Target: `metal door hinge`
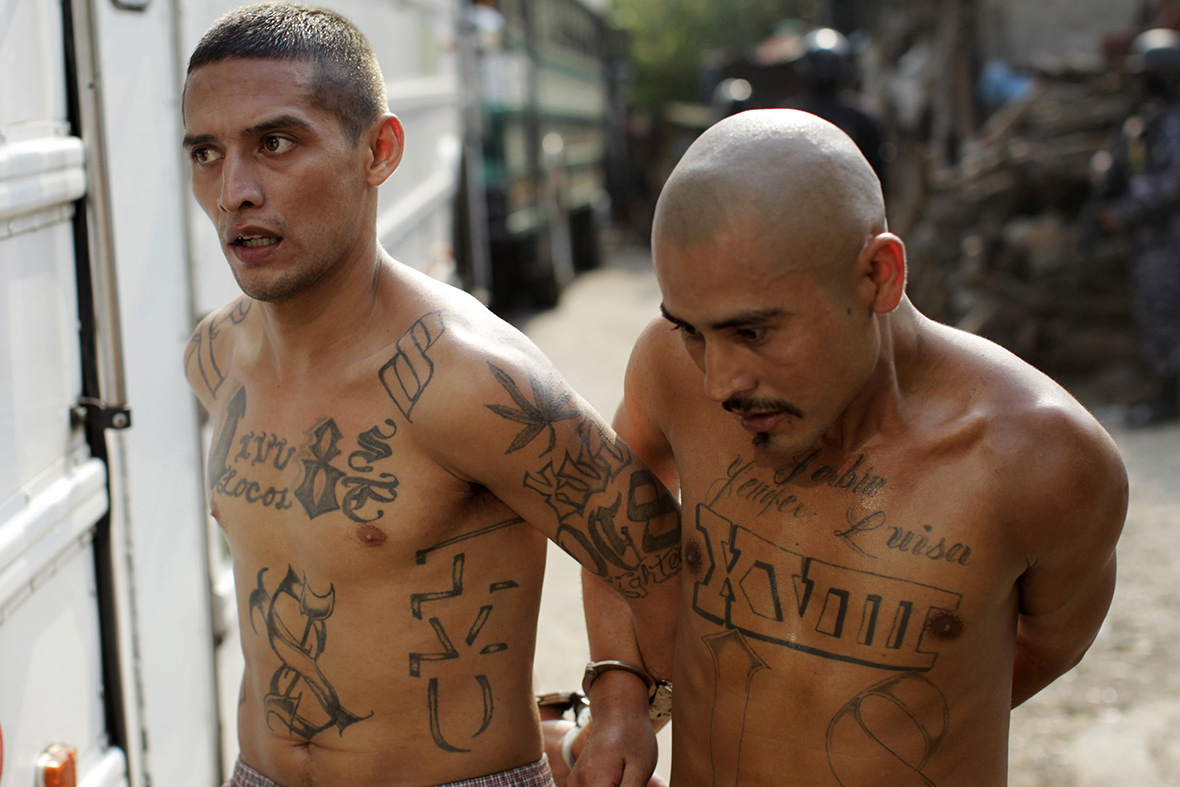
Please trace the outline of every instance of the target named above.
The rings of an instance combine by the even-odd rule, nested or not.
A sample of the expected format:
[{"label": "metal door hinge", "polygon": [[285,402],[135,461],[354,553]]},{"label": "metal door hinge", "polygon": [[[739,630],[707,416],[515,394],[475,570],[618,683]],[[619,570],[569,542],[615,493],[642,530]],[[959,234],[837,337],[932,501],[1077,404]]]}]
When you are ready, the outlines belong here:
[{"label": "metal door hinge", "polygon": [[77,404],[71,408],[71,425],[75,427],[88,423],[97,423],[104,429],[122,430],[131,427],[131,411],[129,406],[124,404],[108,404],[99,400],[85,397],[79,399]]}]

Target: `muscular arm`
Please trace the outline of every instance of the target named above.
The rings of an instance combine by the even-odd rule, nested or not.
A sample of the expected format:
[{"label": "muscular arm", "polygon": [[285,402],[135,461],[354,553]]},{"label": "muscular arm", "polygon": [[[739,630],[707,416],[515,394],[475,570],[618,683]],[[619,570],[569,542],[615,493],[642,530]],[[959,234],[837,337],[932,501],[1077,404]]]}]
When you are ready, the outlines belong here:
[{"label": "muscular arm", "polygon": [[675,622],[663,613],[664,586],[674,586],[679,572],[679,511],[675,499],[594,410],[577,395],[534,347],[506,331],[502,343],[485,341],[474,356],[469,351],[475,343],[466,337],[457,344],[464,352],[453,359],[440,351],[435,367],[457,362],[464,374],[452,378],[449,400],[436,396],[421,420],[433,422],[433,439],[445,465],[462,478],[484,486],[551,539],[609,587],[636,618],[644,664],[658,677],[670,677]]},{"label": "muscular arm", "polygon": [[1019,705],[1079,662],[1095,637],[1108,610],[1114,589],[1116,569],[1115,544],[1123,526],[1127,503],[1127,480],[1122,461],[1109,438],[1102,434],[1092,446],[1078,447],[1074,457],[1090,457],[1083,467],[1076,466],[1080,459],[1073,459],[1062,469],[1072,479],[1050,505],[1060,506],[1060,500],[1068,501],[1064,510],[1043,512],[1056,521],[1040,530],[1046,535],[1019,583],[1019,612],[1012,692],[1012,707]]},{"label": "muscular arm", "polygon": [[[656,753],[647,718],[647,695],[645,686],[634,676],[624,672],[607,672],[597,680],[591,690],[591,706],[594,713],[594,731],[586,745],[577,774],[589,784],[601,779],[609,782],[618,771],[626,772],[632,758],[646,771],[654,767]],[[659,375],[646,356],[651,344],[647,339],[658,325],[652,325],[640,340],[628,368],[624,399],[616,412],[613,424],[619,435],[674,494],[679,490],[679,476],[669,442],[649,415],[648,405]],[[592,661],[612,659],[635,664],[643,663],[637,645],[636,624],[625,604],[596,577],[583,571],[583,602]],[[674,621],[678,613],[679,581],[660,588],[653,601],[658,613]]]}]

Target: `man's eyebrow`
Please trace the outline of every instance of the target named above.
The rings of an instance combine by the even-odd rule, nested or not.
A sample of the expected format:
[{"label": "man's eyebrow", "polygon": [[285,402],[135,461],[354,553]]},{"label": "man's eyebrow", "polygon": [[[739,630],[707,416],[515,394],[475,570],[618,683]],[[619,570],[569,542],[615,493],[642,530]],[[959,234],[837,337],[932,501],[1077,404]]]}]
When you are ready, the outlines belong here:
[{"label": "man's eyebrow", "polygon": [[185,134],[182,144],[185,149],[190,149],[201,145],[211,143],[214,139],[213,135],[206,134],[197,134],[199,135]]},{"label": "man's eyebrow", "polygon": [[659,307],[661,313],[664,318],[675,325],[685,326],[689,326],[690,324],[683,320],[671,314],[663,304],[661,303]]},{"label": "man's eyebrow", "polygon": [[[721,330],[731,328],[745,327],[764,324],[780,317],[784,312],[778,308],[768,308],[741,312],[718,322],[712,323],[707,327],[713,330]],[[659,308],[663,317],[674,324],[688,326],[692,324],[670,313],[662,303]]]},{"label": "man's eyebrow", "polygon": [[[284,114],[243,129],[238,133],[238,137],[247,138],[258,136],[281,129],[290,129],[309,130],[313,127],[308,121],[301,117],[291,114]],[[186,134],[183,140],[183,147],[187,149],[214,142],[216,138],[210,134]]]}]

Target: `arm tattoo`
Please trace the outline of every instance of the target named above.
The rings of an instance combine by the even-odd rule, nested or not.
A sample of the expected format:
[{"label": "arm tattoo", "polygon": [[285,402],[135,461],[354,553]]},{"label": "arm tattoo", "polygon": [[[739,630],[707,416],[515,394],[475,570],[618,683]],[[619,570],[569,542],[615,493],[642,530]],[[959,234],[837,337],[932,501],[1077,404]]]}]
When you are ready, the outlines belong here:
[{"label": "arm tattoo", "polygon": [[249,595],[250,624],[256,633],[255,612],[264,622],[271,648],[282,663],[273,675],[264,701],[268,728],[276,722],[292,735],[308,740],[333,726],[342,735],[347,727],[371,717],[372,712],[365,716],[358,716],[343,707],[335,689],[320,669],[317,662],[327,646],[327,622],[334,612],[335,594],[332,584],[324,595],[318,595],[308,584],[305,575],[301,577],[289,566],[287,574],[270,595],[264,580],[267,568],[259,569],[256,587]]},{"label": "arm tattoo", "polygon": [[441,311],[434,311],[423,316],[400,337],[396,344],[397,353],[379,370],[379,377],[389,395],[408,422],[412,422],[411,412],[420,399],[433,376],[434,363],[426,353],[438,340],[446,330]]},{"label": "arm tattoo", "polygon": [[492,411],[504,418],[521,423],[524,427],[509,446],[505,453],[512,453],[528,445],[534,438],[547,429],[549,433],[548,445],[541,455],[551,452],[555,448],[556,438],[553,424],[558,421],[584,417],[578,409],[567,409],[566,405],[571,397],[569,390],[557,390],[551,378],[543,383],[530,373],[530,381],[536,403],[532,403],[523,395],[513,379],[499,367],[489,363],[492,372],[516,404],[515,408],[497,404],[485,405]]},{"label": "arm tattoo", "polygon": [[665,581],[679,573],[679,508],[650,472],[634,461],[629,450],[577,409],[567,406],[572,395],[552,380],[542,381],[529,375],[534,402],[530,400],[506,371],[489,363],[493,374],[516,406],[493,404],[486,406],[500,417],[525,425],[505,451],[512,454],[530,444],[539,435],[548,429],[549,441],[539,457],[551,455],[556,447],[555,422],[580,418],[578,453],[574,455],[567,449],[561,457],[552,456],[538,469],[526,472],[523,485],[540,495],[554,512],[559,522],[555,542],[585,567],[614,586],[623,595],[634,598],[646,596],[648,583]]},{"label": "arm tattoo", "polygon": [[219,389],[227,376],[218,363],[213,351],[214,343],[221,330],[227,323],[231,326],[238,325],[245,319],[253,302],[247,299],[242,299],[225,314],[220,316],[199,327],[192,337],[186,350],[185,361],[186,368],[191,369],[195,363],[196,371],[210,397],[215,399]]}]

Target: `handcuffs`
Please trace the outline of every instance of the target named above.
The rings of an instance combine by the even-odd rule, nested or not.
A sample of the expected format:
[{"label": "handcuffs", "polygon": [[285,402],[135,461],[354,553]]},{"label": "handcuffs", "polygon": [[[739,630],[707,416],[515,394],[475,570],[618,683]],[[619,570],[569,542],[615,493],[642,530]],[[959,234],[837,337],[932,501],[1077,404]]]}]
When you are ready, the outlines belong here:
[{"label": "handcuffs", "polygon": [[594,681],[604,673],[611,670],[619,670],[631,673],[641,679],[648,688],[649,718],[654,721],[670,718],[672,705],[672,685],[669,681],[656,679],[639,667],[617,660],[604,660],[588,663],[584,673],[581,692],[555,692],[537,696],[537,706],[555,709],[562,717],[568,711],[572,711],[575,725],[566,732],[562,740],[561,751],[563,759],[568,767],[573,768],[575,760],[572,750],[572,744],[580,730],[590,719],[589,693]]}]

